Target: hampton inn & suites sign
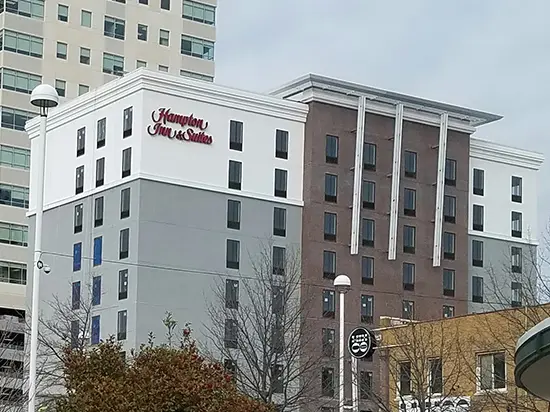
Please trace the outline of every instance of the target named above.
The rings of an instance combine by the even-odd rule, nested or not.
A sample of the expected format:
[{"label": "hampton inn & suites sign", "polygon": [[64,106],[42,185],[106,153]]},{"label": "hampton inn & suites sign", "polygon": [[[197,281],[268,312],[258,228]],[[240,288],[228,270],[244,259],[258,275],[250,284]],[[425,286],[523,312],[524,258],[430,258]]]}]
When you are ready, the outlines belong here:
[{"label": "hampton inn & suites sign", "polygon": [[172,113],[170,108],[159,108],[151,113],[152,123],[147,128],[147,132],[152,136],[162,136],[183,141],[199,143],[208,145],[212,144],[213,140],[212,136],[204,132],[208,127],[208,121],[195,117],[192,113],[188,115],[184,115],[176,113]]}]

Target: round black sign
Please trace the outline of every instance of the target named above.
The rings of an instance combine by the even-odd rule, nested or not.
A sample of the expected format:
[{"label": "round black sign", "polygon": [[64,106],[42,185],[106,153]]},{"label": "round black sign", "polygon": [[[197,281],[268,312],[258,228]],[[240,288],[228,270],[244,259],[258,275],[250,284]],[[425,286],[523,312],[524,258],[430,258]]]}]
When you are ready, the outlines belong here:
[{"label": "round black sign", "polygon": [[369,356],[373,354],[375,350],[376,344],[375,338],[373,333],[367,329],[363,327],[356,327],[350,334],[348,340],[348,349],[351,355],[356,358],[363,358]]}]

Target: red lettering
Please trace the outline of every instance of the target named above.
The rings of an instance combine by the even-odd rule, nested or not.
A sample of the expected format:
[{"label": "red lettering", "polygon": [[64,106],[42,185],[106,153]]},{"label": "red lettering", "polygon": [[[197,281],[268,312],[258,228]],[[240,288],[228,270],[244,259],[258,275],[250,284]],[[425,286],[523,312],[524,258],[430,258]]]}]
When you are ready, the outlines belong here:
[{"label": "red lettering", "polygon": [[[204,133],[208,126],[208,122],[200,118],[194,117],[193,113],[186,115],[172,113],[170,108],[160,108],[150,114],[153,124],[147,126],[147,132],[152,136],[162,136],[177,140],[186,141],[210,145],[213,141],[213,137]],[[166,124],[176,124],[183,128],[187,127],[187,130],[174,130]],[[198,129],[201,131],[197,132],[193,129]]]}]

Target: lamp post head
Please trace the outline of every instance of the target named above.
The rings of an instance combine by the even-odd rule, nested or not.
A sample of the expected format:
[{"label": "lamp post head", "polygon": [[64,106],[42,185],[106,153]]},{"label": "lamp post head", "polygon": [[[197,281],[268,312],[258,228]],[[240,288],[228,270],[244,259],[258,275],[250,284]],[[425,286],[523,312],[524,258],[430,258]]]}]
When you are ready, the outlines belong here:
[{"label": "lamp post head", "polygon": [[349,291],[351,287],[351,281],[350,279],[347,275],[343,274],[339,274],[334,280],[333,284],[337,292],[341,293],[345,293]]},{"label": "lamp post head", "polygon": [[34,88],[31,95],[30,101],[33,106],[40,108],[41,115],[45,115],[48,109],[55,107],[59,104],[59,97],[57,92],[55,88],[50,85],[46,84],[41,84]]}]

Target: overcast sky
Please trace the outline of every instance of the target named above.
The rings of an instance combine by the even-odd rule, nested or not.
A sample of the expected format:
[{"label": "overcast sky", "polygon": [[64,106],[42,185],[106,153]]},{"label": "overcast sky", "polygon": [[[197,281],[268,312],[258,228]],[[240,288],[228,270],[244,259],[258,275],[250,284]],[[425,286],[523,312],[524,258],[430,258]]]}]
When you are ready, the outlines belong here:
[{"label": "overcast sky", "polygon": [[543,152],[548,160],[540,173],[539,221],[542,229],[550,215],[550,191],[550,185],[544,185],[550,176],[550,27],[547,23],[550,12],[550,0],[413,0],[219,0],[217,19],[216,82],[248,90],[265,91],[310,72],[504,115],[504,119],[492,125],[481,127],[476,136],[524,148]]}]

